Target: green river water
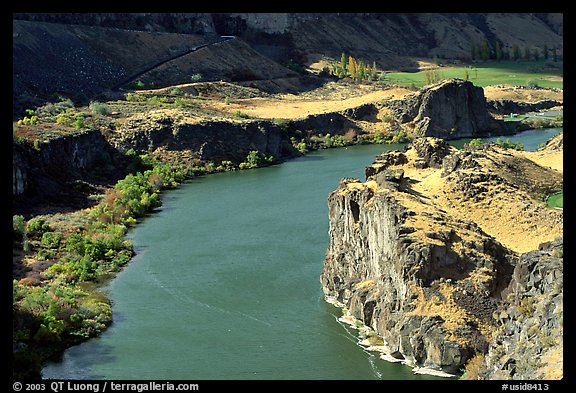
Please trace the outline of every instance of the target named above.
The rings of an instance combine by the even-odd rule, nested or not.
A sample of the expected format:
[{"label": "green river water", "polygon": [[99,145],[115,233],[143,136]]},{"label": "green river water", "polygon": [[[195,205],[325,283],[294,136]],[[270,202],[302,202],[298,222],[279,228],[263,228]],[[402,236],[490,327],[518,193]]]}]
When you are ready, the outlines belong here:
[{"label": "green river water", "polygon": [[[343,177],[364,178],[364,168],[383,150],[402,149],[402,145],[365,145],[317,152],[279,165],[252,170],[216,174],[194,179],[179,188],[163,195],[163,206],[129,233],[138,255],[103,289],[113,303],[114,323],[102,335],[65,351],[60,360],[48,362],[43,369],[43,378],[67,379],[222,380],[297,380],[386,379],[391,380],[440,379],[432,376],[414,375],[409,367],[385,361],[358,345],[355,331],[337,321],[342,312],[324,301],[319,279],[328,242],[328,195]],[[536,146],[562,130],[538,131]]]}]

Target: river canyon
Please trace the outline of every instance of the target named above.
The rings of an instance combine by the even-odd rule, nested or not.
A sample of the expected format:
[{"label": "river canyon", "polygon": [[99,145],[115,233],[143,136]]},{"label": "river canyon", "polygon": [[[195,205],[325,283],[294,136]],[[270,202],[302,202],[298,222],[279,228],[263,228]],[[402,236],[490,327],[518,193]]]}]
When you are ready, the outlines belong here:
[{"label": "river canyon", "polygon": [[[214,174],[195,179],[164,195],[162,207],[145,219],[129,233],[137,254],[130,264],[102,289],[113,304],[114,324],[100,336],[64,351],[60,360],[47,362],[42,373],[43,378],[74,379],[392,379],[439,379],[433,376],[414,374],[409,367],[388,362],[359,345],[356,331],[339,321],[343,311],[325,302],[319,278],[328,243],[328,214],[327,197],[342,178],[362,178],[365,168],[383,151],[402,149],[404,145],[365,145],[338,149],[323,150],[273,166],[254,170]],[[526,143],[526,150],[533,150],[562,129],[521,132],[510,139]],[[451,141],[460,146],[464,141]]]}]

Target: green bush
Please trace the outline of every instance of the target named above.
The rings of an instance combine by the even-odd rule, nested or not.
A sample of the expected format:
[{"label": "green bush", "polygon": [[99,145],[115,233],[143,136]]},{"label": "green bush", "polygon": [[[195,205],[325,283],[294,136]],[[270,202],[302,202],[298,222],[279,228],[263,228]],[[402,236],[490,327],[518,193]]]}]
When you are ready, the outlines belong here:
[{"label": "green bush", "polygon": [[98,101],[94,101],[90,102],[89,107],[91,111],[97,114],[104,115],[108,115],[112,112],[111,111],[109,107],[106,103],[96,102]]},{"label": "green bush", "polygon": [[17,121],[18,125],[33,125],[37,124],[39,119],[38,116],[34,115],[30,117],[30,118],[26,116],[22,119]]},{"label": "green bush", "polygon": [[482,144],[482,140],[479,138],[474,138],[476,139],[472,139],[467,145],[473,148],[479,148]]},{"label": "green bush", "polygon": [[50,231],[50,227],[48,223],[42,218],[35,218],[27,222],[26,229],[26,233],[31,237],[35,237],[40,238],[44,232]]},{"label": "green bush", "polygon": [[193,82],[199,82],[203,77],[200,73],[196,73],[190,76],[190,81]]},{"label": "green bush", "polygon": [[389,139],[387,138],[385,134],[378,132],[379,133],[375,133],[373,139],[373,143],[378,144],[382,144],[389,143]]},{"label": "green bush", "polygon": [[302,154],[306,154],[308,150],[308,146],[307,145],[303,140],[295,145],[295,148]]},{"label": "green bush", "polygon": [[79,130],[84,128],[87,126],[83,118],[77,118],[72,124],[75,128]]},{"label": "green bush", "polygon": [[153,105],[159,105],[164,104],[169,102],[169,101],[168,97],[163,96],[159,97],[157,96],[154,96],[147,98],[147,102]]},{"label": "green bush", "polygon": [[56,123],[60,125],[66,126],[70,126],[72,123],[72,119],[69,114],[65,113],[59,113],[56,117]]},{"label": "green bush", "polygon": [[233,116],[237,118],[247,119],[251,118],[251,116],[245,113],[240,111],[241,110],[236,110],[238,111],[234,112]]},{"label": "green bush", "polygon": [[245,161],[239,165],[239,169],[248,169],[271,164],[274,160],[274,156],[267,156],[257,150],[253,150],[248,153]]},{"label": "green bush", "polygon": [[129,92],[126,96],[126,101],[131,102],[143,102],[147,101],[147,98],[143,95]]},{"label": "green bush", "polygon": [[395,132],[392,138],[391,143],[406,143],[410,141],[410,139],[406,134],[404,131],[398,131],[396,132]]},{"label": "green bush", "polygon": [[21,239],[25,234],[26,229],[26,225],[24,217],[21,215],[13,215],[13,230],[14,236]]},{"label": "green bush", "polygon": [[506,140],[502,140],[501,138],[497,138],[496,142],[495,143],[500,146],[507,149],[522,150],[524,150],[524,146],[521,142],[516,142],[516,143],[511,141],[510,138],[506,138]]},{"label": "green bush", "polygon": [[63,238],[63,234],[60,232],[53,232],[49,231],[43,233],[41,241],[42,246],[43,246],[50,249],[59,248],[61,242]]},{"label": "green bush", "polygon": [[85,251],[86,244],[87,238],[86,236],[78,233],[72,233],[66,240],[66,250],[73,253],[80,255],[84,255]]},{"label": "green bush", "polygon": [[35,113],[40,117],[45,118],[52,117],[69,110],[74,108],[74,103],[69,99],[64,99],[62,98],[60,102],[54,103],[48,103],[36,109]]}]

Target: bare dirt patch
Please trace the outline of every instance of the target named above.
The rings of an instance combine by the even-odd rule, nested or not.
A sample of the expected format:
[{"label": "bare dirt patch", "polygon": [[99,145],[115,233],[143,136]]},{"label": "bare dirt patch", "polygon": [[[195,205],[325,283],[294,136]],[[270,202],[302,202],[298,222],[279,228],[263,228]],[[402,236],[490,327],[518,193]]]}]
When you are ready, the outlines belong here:
[{"label": "bare dirt patch", "polygon": [[488,86],[484,87],[484,93],[487,100],[510,100],[529,103],[533,103],[545,100],[552,100],[560,102],[563,102],[563,92],[549,89],[535,89],[519,88],[515,86],[507,85],[497,85],[493,86]]},{"label": "bare dirt patch", "polygon": [[260,97],[245,99],[230,100],[230,102],[214,102],[210,105],[217,110],[232,113],[239,111],[253,117],[269,119],[296,119],[305,117],[309,115],[337,112],[369,103],[377,103],[387,99],[396,99],[408,94],[410,90],[399,87],[388,88],[371,85],[358,85],[350,86],[330,83],[323,87],[309,92],[298,94],[279,94],[268,98]]}]

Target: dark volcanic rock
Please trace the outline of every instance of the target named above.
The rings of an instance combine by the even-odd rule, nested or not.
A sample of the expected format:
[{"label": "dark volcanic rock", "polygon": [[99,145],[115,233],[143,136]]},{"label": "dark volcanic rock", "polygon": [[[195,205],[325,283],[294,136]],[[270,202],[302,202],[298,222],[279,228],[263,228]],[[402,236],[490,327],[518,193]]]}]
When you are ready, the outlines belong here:
[{"label": "dark volcanic rock", "polygon": [[[529,188],[523,184],[534,180],[537,167],[516,178],[509,173],[509,168],[516,170],[529,164],[490,144],[481,149],[459,150],[451,147],[442,139],[425,137],[417,139],[402,152],[392,151],[381,154],[366,170],[366,182],[346,178],[328,198],[329,214],[329,245],[320,279],[326,299],[345,309],[346,320],[356,325],[363,325],[381,339],[383,352],[410,365],[460,374],[472,358],[478,356],[483,360],[475,375],[483,379],[558,379],[562,377],[562,364],[563,322],[563,256],[561,239],[541,244],[538,250],[518,255],[484,232],[478,223],[465,219],[436,203],[414,186],[420,180],[411,178],[414,168],[436,168],[442,177],[462,199],[484,200],[489,188],[504,187],[507,194]],[[555,176],[540,167],[541,174],[548,179]]]},{"label": "dark volcanic rock", "polygon": [[416,138],[411,145],[415,150],[422,162],[423,167],[429,167],[438,168],[442,166],[444,157],[446,157],[451,151],[450,145],[443,140],[432,138]]},{"label": "dark volcanic rock", "polygon": [[98,188],[101,185],[109,185],[126,175],[126,163],[123,156],[109,144],[100,131],[96,130],[89,130],[84,132],[65,135],[40,144],[38,148],[32,147],[29,143],[13,144],[13,200],[15,210],[21,213],[30,213],[38,207],[56,206],[65,210],[90,206],[94,202],[87,199],[90,193],[102,193]]},{"label": "dark volcanic rock", "polygon": [[543,100],[538,102],[532,103],[519,102],[511,100],[501,99],[503,100],[491,100],[487,102],[488,108],[492,113],[503,115],[507,115],[511,113],[522,114],[530,112],[540,111],[563,105],[563,103],[555,100]]},{"label": "dark volcanic rock", "polygon": [[118,149],[123,151],[133,148],[137,151],[152,152],[160,147],[170,151],[189,151],[202,160],[217,162],[224,160],[229,160],[239,163],[245,160],[250,150],[256,150],[264,154],[279,158],[283,156],[282,146],[283,136],[282,127],[269,121],[257,121],[235,122],[223,121],[195,122],[160,114],[132,118],[124,124],[121,134],[114,142]]},{"label": "dark volcanic rock", "polygon": [[[346,308],[350,315],[375,331],[382,339],[387,352],[413,366],[426,367],[456,374],[476,352],[486,350],[488,339],[485,329],[494,329],[495,321],[492,315],[496,308],[496,299],[502,287],[508,285],[512,270],[508,257],[509,251],[484,233],[474,223],[457,220],[429,206],[417,211],[408,208],[402,201],[404,188],[393,185],[402,180],[403,171],[382,166],[373,170],[366,184],[350,179],[342,181],[339,188],[329,195],[330,242],[320,280],[327,299]],[[402,155],[393,154],[394,158],[382,162],[394,161]],[[426,231],[416,228],[423,226],[430,228]]]},{"label": "dark volcanic rock", "polygon": [[485,96],[481,87],[474,86],[471,82],[458,79],[450,79],[422,89],[418,92],[403,99],[389,102],[389,107],[394,111],[396,116],[401,123],[412,122],[417,136],[432,136],[447,139],[452,139],[481,136],[495,129],[496,124],[488,112]]},{"label": "dark volcanic rock", "polygon": [[359,130],[358,126],[344,115],[336,112],[331,112],[329,113],[309,115],[302,119],[292,121],[291,126],[292,128],[305,131],[313,129],[314,133],[325,134],[329,133],[333,135],[338,134],[344,134],[350,130]]},{"label": "dark volcanic rock", "polygon": [[[555,355],[558,361],[562,361],[563,329],[563,239],[559,239],[541,245],[539,249],[521,255],[513,273],[512,279],[509,285],[502,293],[503,303],[494,314],[502,328],[490,348],[485,360],[484,379],[515,379],[519,380],[536,379],[557,379],[559,375],[553,375],[538,361],[545,355],[552,359]],[[563,369],[559,368],[561,374]]]}]

